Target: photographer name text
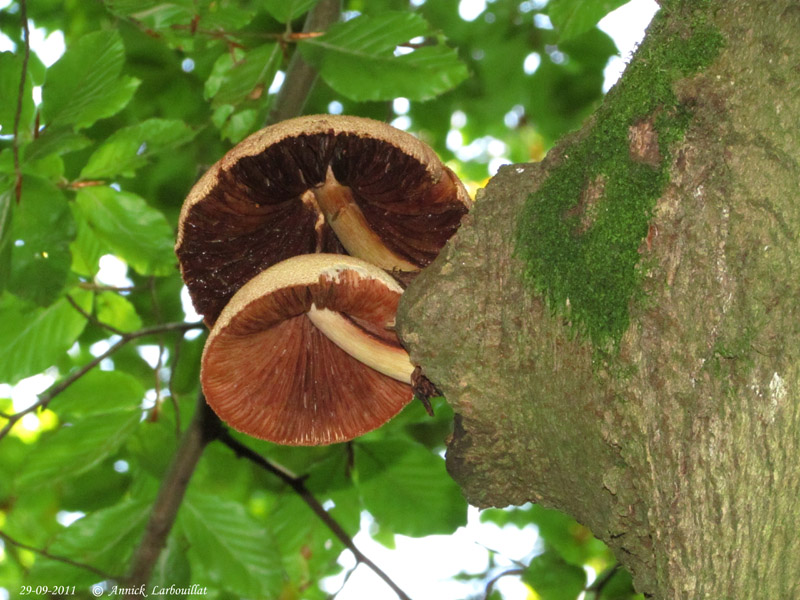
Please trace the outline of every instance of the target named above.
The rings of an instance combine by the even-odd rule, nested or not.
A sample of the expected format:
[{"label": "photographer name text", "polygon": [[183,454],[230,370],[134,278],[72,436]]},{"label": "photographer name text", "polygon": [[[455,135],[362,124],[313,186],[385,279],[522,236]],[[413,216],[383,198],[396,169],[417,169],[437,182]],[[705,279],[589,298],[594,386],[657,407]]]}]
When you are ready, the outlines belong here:
[{"label": "photographer name text", "polygon": [[95,597],[100,597],[104,595],[129,597],[136,596],[140,597],[161,596],[173,596],[177,595],[188,596],[202,596],[208,593],[207,587],[194,584],[188,587],[177,586],[173,584],[167,587],[155,585],[148,589],[144,584],[139,586],[129,587],[113,586],[106,590],[101,586],[97,585],[92,588],[92,592]]}]

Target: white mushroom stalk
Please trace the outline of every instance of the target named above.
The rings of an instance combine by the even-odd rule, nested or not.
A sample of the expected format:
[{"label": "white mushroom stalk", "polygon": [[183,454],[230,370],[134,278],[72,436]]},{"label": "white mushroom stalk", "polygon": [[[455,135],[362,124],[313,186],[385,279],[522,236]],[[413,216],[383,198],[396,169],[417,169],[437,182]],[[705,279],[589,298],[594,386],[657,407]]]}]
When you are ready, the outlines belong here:
[{"label": "white mushroom stalk", "polygon": [[388,248],[378,235],[370,226],[361,210],[354,200],[351,190],[337,181],[331,168],[329,166],[324,184],[313,189],[313,193],[325,219],[349,254],[367,261],[389,272],[396,270],[412,272],[420,270],[418,266],[406,260]]},{"label": "white mushroom stalk", "polygon": [[312,306],[307,314],[312,323],[331,341],[348,354],[360,362],[383,374],[405,383],[411,383],[411,376],[415,367],[410,361],[408,355],[402,347],[388,344],[376,337],[369,334],[338,312]]}]

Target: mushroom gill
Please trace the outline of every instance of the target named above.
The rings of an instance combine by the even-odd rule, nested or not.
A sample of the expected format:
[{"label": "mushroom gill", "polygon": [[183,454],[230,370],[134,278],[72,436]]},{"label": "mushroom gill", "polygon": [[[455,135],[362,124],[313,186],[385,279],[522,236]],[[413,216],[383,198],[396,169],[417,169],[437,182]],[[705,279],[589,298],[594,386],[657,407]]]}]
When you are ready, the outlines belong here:
[{"label": "mushroom gill", "polygon": [[243,284],[264,269],[294,255],[317,252],[353,254],[389,270],[415,271],[429,264],[457,229],[470,204],[465,188],[427,145],[405,132],[374,120],[345,116],[316,115],[289,120],[257,132],[232,149],[197,182],[184,203],[180,217],[176,249],[182,273],[197,311],[212,325],[230,298]]},{"label": "mushroom gill", "polygon": [[[341,255],[317,254],[293,257],[271,267],[243,286],[226,306],[208,338],[203,354],[201,379],[208,403],[223,420],[244,433],[274,442],[293,445],[325,444],[349,440],[383,424],[400,411],[413,397],[409,379],[413,368],[391,327],[402,289],[386,273],[365,261]],[[399,373],[384,373],[367,364],[383,355]],[[321,328],[315,323],[321,314]]]}]

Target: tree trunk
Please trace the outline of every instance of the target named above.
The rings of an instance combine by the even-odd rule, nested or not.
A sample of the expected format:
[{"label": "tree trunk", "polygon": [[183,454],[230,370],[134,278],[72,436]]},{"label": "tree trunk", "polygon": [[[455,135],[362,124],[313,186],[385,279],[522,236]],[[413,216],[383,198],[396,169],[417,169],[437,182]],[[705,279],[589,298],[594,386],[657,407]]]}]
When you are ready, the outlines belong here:
[{"label": "tree trunk", "polygon": [[633,575],[637,590],[655,598],[800,598],[800,308],[800,5],[794,0],[665,2],[624,76],[582,130],[565,138],[540,164],[505,166],[482,192],[458,235],[404,293],[397,324],[413,359],[442,390],[457,414],[447,456],[448,469],[472,503],[482,507],[538,502],[571,513],[608,544]]}]

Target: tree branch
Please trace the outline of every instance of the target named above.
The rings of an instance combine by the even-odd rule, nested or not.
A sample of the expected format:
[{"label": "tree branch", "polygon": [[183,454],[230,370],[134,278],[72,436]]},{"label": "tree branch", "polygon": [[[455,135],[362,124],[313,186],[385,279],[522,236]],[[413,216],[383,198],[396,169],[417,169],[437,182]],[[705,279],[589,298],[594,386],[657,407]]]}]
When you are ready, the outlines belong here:
[{"label": "tree branch", "polygon": [[18,421],[27,414],[34,412],[40,408],[46,407],[53,399],[86,374],[103,360],[113,354],[123,346],[133,340],[150,335],[172,331],[186,331],[202,327],[202,323],[173,322],[149,327],[133,332],[123,334],[119,340],[110,346],[107,350],[79,369],[71,374],[39,396],[37,401],[30,406],[18,412],[8,415],[2,415],[9,420],[0,431],[0,441],[4,438]]},{"label": "tree branch", "polygon": [[24,90],[27,77],[27,71],[30,53],[30,34],[28,24],[26,0],[19,0],[20,14],[24,36],[24,50],[22,70],[18,92],[17,103],[14,119],[13,140],[13,154],[15,174],[15,186],[16,202],[19,203],[21,199],[22,187],[22,174],[19,156],[19,128],[22,114]]},{"label": "tree branch", "polygon": [[184,434],[168,471],[163,480],[142,539],[134,554],[129,574],[126,580],[128,585],[137,587],[148,583],[154,566],[171,530],[192,475],[206,445],[215,438],[221,426],[219,419],[208,406],[202,393],[197,398],[197,407],[193,418]]},{"label": "tree branch", "polygon": [[72,560],[68,558],[52,554],[45,550],[22,543],[0,530],[0,539],[14,546],[37,554],[52,560],[60,562],[89,571],[104,579],[113,579],[113,576],[105,572],[90,565]]},{"label": "tree branch", "polygon": [[352,539],[342,527],[324,508],[305,485],[303,477],[298,477],[280,465],[272,462],[254,451],[233,437],[227,429],[223,428],[218,434],[217,439],[232,450],[238,457],[247,459],[276,476],[293,489],[298,495],[330,530],[343,545],[353,553],[357,561],[366,565],[391,587],[401,600],[410,600],[403,590],[383,571],[356,547]]},{"label": "tree branch", "polygon": [[[267,124],[274,123],[300,115],[310,92],[316,80],[317,74],[316,70],[305,62],[299,50],[295,49],[286,72],[286,77],[277,95],[274,106],[268,117]],[[318,32],[323,31],[338,20],[341,10],[341,0],[320,0],[308,15],[303,28],[304,33]]]}]

